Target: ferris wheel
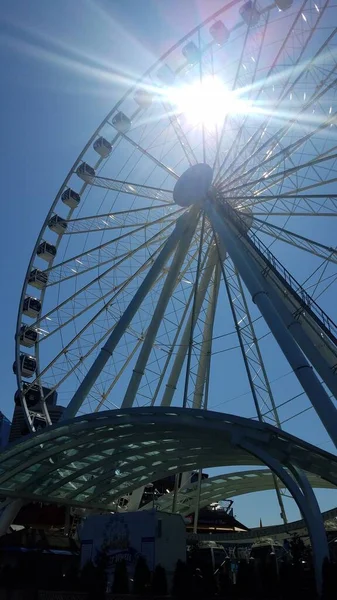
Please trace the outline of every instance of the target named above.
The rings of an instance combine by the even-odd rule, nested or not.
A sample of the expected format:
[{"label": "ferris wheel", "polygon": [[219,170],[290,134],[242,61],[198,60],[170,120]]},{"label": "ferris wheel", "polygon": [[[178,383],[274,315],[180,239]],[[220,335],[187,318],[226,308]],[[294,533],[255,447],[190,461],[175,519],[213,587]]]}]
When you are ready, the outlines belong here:
[{"label": "ferris wheel", "polygon": [[336,170],[337,30],[334,26],[334,5],[328,0],[238,2],[233,0],[185,36],[136,82],[104,119],[73,164],[49,210],[30,259],[19,305],[14,369],[17,379],[16,403],[22,405],[30,431],[52,424],[57,400],[64,408],[63,417],[122,407],[158,405],[221,409],[287,427],[299,413],[318,418],[336,445],[337,431],[331,396],[336,396],[337,328],[332,319],[337,278],[334,219],[337,215]]}]

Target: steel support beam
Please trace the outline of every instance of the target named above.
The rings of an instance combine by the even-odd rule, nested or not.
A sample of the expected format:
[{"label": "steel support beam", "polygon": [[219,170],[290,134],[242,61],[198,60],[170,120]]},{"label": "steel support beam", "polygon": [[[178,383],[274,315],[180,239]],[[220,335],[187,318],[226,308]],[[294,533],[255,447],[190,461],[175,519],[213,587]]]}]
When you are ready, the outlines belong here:
[{"label": "steel support beam", "polygon": [[266,290],[264,284],[263,277],[251,255],[244,251],[240,236],[234,225],[225,220],[215,205],[208,200],[205,204],[205,209],[209,219],[236,266],[252,297],[252,301],[256,304],[294,372],[316,411],[322,423],[337,448],[337,413],[335,408],[324,388],[321,384],[311,366],[285,325]]},{"label": "steel support beam", "polygon": [[167,261],[175,249],[179,241],[189,227],[189,213],[184,213],[177,221],[175,228],[167,240],[163,248],[125,311],[116,325],[102,349],[81,383],[63,414],[62,421],[75,416],[89,393],[97,378],[102,371],[143,301],[155,283]]},{"label": "steel support beam", "polygon": [[200,350],[200,357],[195,384],[193,403],[193,408],[207,408],[204,403],[202,407],[202,400],[204,395],[204,391],[207,378],[207,374],[209,371],[210,361],[212,345],[213,329],[220,284],[220,268],[217,263],[214,273],[213,285],[211,294],[211,298],[209,303],[207,309],[204,327],[203,338]]},{"label": "steel support beam", "polygon": [[181,270],[184,261],[197,225],[198,212],[194,210],[187,214],[190,218],[187,228],[179,242],[162,290],[158,301],[141,350],[128,385],[122,404],[122,408],[130,408],[133,404],[147,364],[157,334],[166,310],[167,306],[178,280]]},{"label": "steel support beam", "polygon": [[297,481],[295,481],[280,462],[269,454],[269,452],[257,447],[251,442],[245,442],[244,447],[253,454],[259,457],[274,473],[283,483],[289,491],[296,503],[306,524],[311,541],[314,560],[315,575],[317,590],[320,595],[322,587],[322,568],[324,559],[329,556],[328,544],[325,530],[323,518],[313,491],[304,473],[292,466],[290,460],[287,467],[295,473]]},{"label": "steel support beam", "polygon": [[[163,406],[168,406],[171,404],[178,380],[180,376],[184,361],[188,350],[190,333],[192,324],[192,315],[191,313],[186,324],[180,343],[162,399],[161,404]],[[204,301],[214,268],[216,257],[216,248],[214,247],[210,252],[203,274],[200,280],[200,284],[195,292],[196,296],[194,316],[195,321],[197,319]]]},{"label": "steel support beam", "polygon": [[26,504],[20,499],[16,499],[14,500],[10,500],[3,510],[0,516],[0,537],[6,534],[10,526],[22,507]]}]

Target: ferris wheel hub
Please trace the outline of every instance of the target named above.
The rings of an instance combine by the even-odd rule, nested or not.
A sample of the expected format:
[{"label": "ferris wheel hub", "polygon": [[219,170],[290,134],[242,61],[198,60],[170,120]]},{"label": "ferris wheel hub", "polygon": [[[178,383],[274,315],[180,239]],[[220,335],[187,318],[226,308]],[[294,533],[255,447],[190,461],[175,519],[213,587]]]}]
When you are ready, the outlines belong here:
[{"label": "ferris wheel hub", "polygon": [[201,205],[206,198],[211,188],[213,176],[213,169],[207,163],[198,163],[188,168],[179,178],[174,188],[173,197],[176,204],[185,207],[196,204]]}]

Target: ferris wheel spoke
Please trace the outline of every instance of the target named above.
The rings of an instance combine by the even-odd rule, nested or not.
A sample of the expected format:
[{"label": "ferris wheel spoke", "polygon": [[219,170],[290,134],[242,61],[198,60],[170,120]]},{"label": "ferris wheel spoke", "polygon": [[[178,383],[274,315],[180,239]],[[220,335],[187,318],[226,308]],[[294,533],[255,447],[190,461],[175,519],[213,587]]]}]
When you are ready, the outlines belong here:
[{"label": "ferris wheel spoke", "polygon": [[[153,227],[156,229],[158,225],[163,225],[162,231],[167,230],[167,222],[170,226],[174,225],[177,216],[182,213],[184,209],[178,209],[178,210],[164,215],[155,220],[149,221],[131,231],[126,232],[119,236],[108,240],[108,241],[87,249],[84,252],[77,254],[61,263],[59,263],[44,271],[48,276],[48,281],[46,287],[50,287],[61,282],[86,273],[94,268],[107,264],[127,256],[130,251],[130,240],[134,241],[139,233],[144,235],[146,229]],[[125,244],[117,244],[121,242],[125,242]]]},{"label": "ferris wheel spoke", "polygon": [[[203,84],[204,79],[203,66],[203,56],[201,40],[201,32],[199,27],[198,32],[198,45],[199,61],[198,59],[199,67],[199,78],[200,86],[204,85]],[[201,127],[202,150],[202,159],[203,163],[206,163],[206,151],[205,128],[205,124],[202,120]]]},{"label": "ferris wheel spoke", "polygon": [[[102,397],[93,412],[98,412],[105,403],[107,402],[112,390],[118,382],[125,371],[129,366],[134,357],[143,343],[144,339],[144,333],[138,340],[134,347],[129,354],[126,360],[117,374],[113,379],[110,385],[109,385],[104,393],[102,393]],[[119,405],[114,404],[109,401],[109,404],[113,404],[114,408],[119,408]]]},{"label": "ferris wheel spoke", "polygon": [[[144,270],[146,270],[153,259],[160,251],[163,245],[163,242],[151,256],[151,258],[146,262],[134,273],[119,284],[112,287],[112,288],[109,285],[107,293],[97,293],[97,297],[93,302],[84,304],[84,306],[81,310],[77,310],[68,318],[68,311],[64,311],[64,315],[63,319],[60,307],[58,307],[52,312],[57,312],[57,319],[55,328],[44,334],[39,343],[40,344],[54,334],[60,332],[60,330],[74,322],[81,317],[87,312],[92,310],[97,304],[101,304],[103,300],[110,296],[109,300],[107,301],[93,319],[94,320],[106,310],[109,305],[111,305],[133,280],[134,278],[139,276]],[[79,294],[73,296],[75,297],[79,306],[78,298]],[[69,300],[66,300],[67,304],[69,304]],[[114,294],[111,295],[112,289]],[[86,330],[86,328],[82,330],[82,332]],[[44,316],[43,320],[47,318]],[[75,341],[75,337],[72,341]],[[62,354],[64,351],[63,347]]]},{"label": "ferris wheel spoke", "polygon": [[154,213],[154,217],[156,216],[154,211],[157,211],[159,216],[161,210],[166,211],[170,210],[173,206],[169,208],[166,203],[158,205],[153,205],[142,208],[129,209],[120,211],[112,211],[108,213],[82,217],[67,220],[67,229],[63,235],[69,235],[81,233],[89,233],[97,231],[103,231],[121,228],[133,227],[144,223],[144,219],[147,220],[147,213]]},{"label": "ferris wheel spoke", "polygon": [[[248,183],[251,175],[256,175],[258,170],[263,171],[271,164],[272,169],[277,168],[285,159],[289,160],[292,154],[307,142],[313,138],[317,134],[321,134],[326,129],[336,124],[336,116],[332,115],[317,127],[291,144],[286,146],[274,155],[273,152],[276,144],[272,144],[262,162],[261,161],[257,170],[256,165],[247,171],[241,171],[240,175],[241,176],[233,179],[230,177],[227,181],[227,187],[242,180],[242,178],[248,179]],[[219,185],[219,189],[224,188],[224,183]]]},{"label": "ferris wheel spoke", "polygon": [[[301,22],[301,14],[309,0],[304,0],[300,10],[295,16],[294,22],[289,29],[287,34],[273,62],[266,75],[265,79],[268,80],[279,77],[279,73],[273,74],[274,69],[278,71],[278,61],[287,47],[289,40],[295,29],[296,24]],[[291,72],[288,77],[288,82],[290,79],[291,73],[295,71],[299,64],[306,47],[310,41],[312,33],[310,34],[305,42],[303,48],[292,67]],[[246,150],[248,150],[251,143],[255,141],[259,137],[266,127],[268,121],[266,121],[251,137],[246,144]],[[218,166],[215,182],[217,183],[220,178],[221,181],[221,174],[228,158],[225,156],[224,162]],[[226,123],[225,122],[221,134],[221,140],[219,146],[217,158],[218,159],[223,136],[224,136],[225,127]],[[255,99],[258,99],[263,89],[263,82]],[[235,158],[233,162],[227,170],[230,171],[236,160]],[[249,156],[248,154],[247,163],[250,159],[250,155],[252,154],[251,151]],[[214,170],[216,167],[216,160],[214,163]],[[276,109],[281,98],[274,108]]]},{"label": "ferris wheel spoke", "polygon": [[[250,189],[259,184],[264,183],[268,184],[269,181],[275,179],[272,185],[284,180],[285,178],[297,173],[301,170],[310,167],[317,167],[330,160],[335,161],[337,158],[337,153],[325,155],[324,154],[311,160],[293,167],[290,167],[281,172],[279,171],[275,172],[276,166],[268,173],[258,179],[245,183],[239,185],[234,188],[229,188],[226,190],[228,194],[233,193],[237,190],[241,190],[249,187]],[[321,177],[319,184],[323,185],[326,184],[326,179],[319,175],[318,177]],[[330,169],[334,168],[334,162]],[[264,186],[262,190],[267,189]],[[332,149],[336,150],[337,146]]]},{"label": "ferris wheel spoke", "polygon": [[[46,328],[42,331],[46,335],[50,334],[54,331],[53,327],[57,329],[70,323],[75,317],[83,315],[78,310],[79,307],[83,307],[84,312],[88,309],[92,308],[109,294],[116,285],[109,283],[106,294],[102,294],[102,282],[118,265],[114,264],[108,269],[78,290],[77,290],[63,301],[37,319],[32,326],[38,329]],[[165,229],[157,233],[142,244],[129,252],[128,256],[130,257],[145,248],[149,247],[154,243],[158,244],[157,252],[159,252],[162,244],[165,240],[161,238],[172,225],[170,223]],[[74,304],[77,306],[77,310],[69,317],[69,312]],[[88,302],[88,294],[95,298],[92,303]],[[94,291],[95,284],[100,286],[96,294]],[[122,263],[125,257],[122,257],[119,262]],[[62,316],[62,308],[64,311],[64,316]]]},{"label": "ferris wheel spoke", "polygon": [[97,378],[113,353],[122,336],[134,317],[137,311],[153,286],[159,274],[174,251],[181,236],[188,227],[190,213],[185,213],[177,220],[175,228],[167,240],[163,248],[150,269],[122,316],[117,323],[107,342],[90,368],[72,399],[65,412],[65,418],[77,413],[90,391]]},{"label": "ferris wheel spoke", "polygon": [[[296,115],[289,114],[289,122],[274,133],[261,146],[260,142],[271,120],[278,116],[277,110],[288,94],[292,92],[303,76],[308,73],[309,66],[315,66],[315,63],[337,33],[337,29],[334,30],[309,62],[310,63],[300,66],[300,73],[295,80],[286,91],[283,90],[279,99],[271,109],[267,117],[245,144],[245,150],[248,154],[247,158],[235,169],[234,161],[227,170],[231,178],[235,173],[242,173],[244,168],[252,161],[261,157],[261,153],[265,149],[269,151],[279,143],[291,126],[297,123],[299,119],[306,118],[305,112],[323,97],[336,83],[329,81],[336,69],[336,62],[327,74],[325,73],[323,78],[318,87],[315,83],[313,94],[297,113]],[[303,55],[304,48],[299,56],[288,77],[288,81],[290,81],[291,74],[299,69],[300,61]],[[228,176],[220,176],[220,169],[215,181],[220,184],[227,181]],[[312,37],[309,35],[308,43]],[[319,18],[323,17],[321,12]],[[271,70],[268,76],[268,81],[270,76]],[[327,6],[328,2],[326,2],[325,7]],[[322,87],[327,84],[325,88]],[[253,150],[251,147],[253,143]]]},{"label": "ferris wheel spoke", "polygon": [[[163,406],[170,406],[179,380],[189,345],[189,341],[192,324],[192,312],[191,312],[185,326],[170,374],[162,397],[161,404]],[[193,322],[197,320],[204,302],[210,281],[215,267],[216,257],[216,251],[215,247],[211,247],[207,261],[207,262],[198,287],[194,292],[195,300],[195,306],[193,318]]]},{"label": "ferris wheel spoke", "polygon": [[[52,380],[51,382],[52,388],[49,394],[59,387],[74,373],[83,366],[86,361],[113,331],[118,322],[111,309],[109,313],[110,320],[105,328],[102,335],[97,337],[95,342],[91,341],[89,345],[89,349],[84,353],[79,346],[76,350],[73,349],[74,343],[79,341],[80,339],[97,320],[100,315],[106,311],[109,306],[118,296],[123,290],[134,278],[130,278],[130,281],[126,282],[124,286],[117,292],[83,328],[59,353],[45,368],[39,375],[39,380],[35,380],[28,386],[27,391],[36,383],[53,369],[58,372],[58,380],[56,384],[52,382],[55,377],[54,373],[51,374]],[[137,341],[140,335],[133,333],[130,327],[129,332]],[[158,283],[164,276],[163,272],[154,283]],[[50,382],[44,379],[43,383],[50,385]],[[152,256],[149,262],[150,266],[152,262]],[[113,325],[110,324],[112,319]],[[143,268],[141,266],[140,273]]]},{"label": "ferris wheel spoke", "polygon": [[[324,178],[321,174],[317,176],[317,171],[311,172],[310,175],[315,174],[318,181],[311,177],[312,183],[303,186],[303,183],[309,181],[309,177],[303,176],[303,182],[300,184],[298,180],[298,171],[302,168],[300,167],[296,169],[286,177],[281,176],[280,178],[275,181],[271,181],[264,186],[260,186],[256,194],[261,193],[261,194],[270,190],[276,195],[280,189],[282,192],[285,185],[290,188],[289,193],[292,196],[297,189],[300,193],[306,192],[307,190],[311,191],[321,187],[331,190],[331,184],[337,181],[337,177],[329,178],[326,172]],[[328,170],[333,173],[333,168]]]},{"label": "ferris wheel spoke", "polygon": [[221,268],[220,267],[220,258],[215,267],[210,296],[210,300],[207,307],[204,326],[202,336],[202,341],[200,345],[199,362],[195,379],[194,392],[192,406],[197,409],[208,409],[208,387],[210,372],[213,334],[215,315],[218,300],[220,285]]},{"label": "ferris wheel spoke", "polygon": [[161,103],[166,115],[173,130],[176,136],[178,142],[182,151],[186,158],[190,166],[198,162],[193,149],[181,125],[174,109],[167,99],[162,98]]},{"label": "ferris wheel spoke", "polygon": [[[255,190],[254,193],[255,198],[259,198],[260,194],[262,197],[266,191],[272,190],[272,195],[278,197],[279,193],[281,198],[282,194],[286,196],[293,197],[297,190],[301,198],[301,196],[307,191],[311,192],[317,188],[322,187],[326,187],[330,190],[332,190],[331,185],[337,181],[337,177],[329,178],[326,177],[322,182],[321,178],[318,182],[314,182],[307,185],[299,185],[298,183],[293,186],[292,189],[284,193],[283,189],[284,185],[285,179],[281,179],[280,181],[270,183],[270,184],[260,188],[259,190]],[[314,195],[309,193],[309,197]],[[317,209],[321,208],[317,204]],[[333,194],[330,194],[330,197],[333,197]],[[304,179],[304,181],[308,181],[308,179]],[[329,197],[329,194],[326,195]],[[276,187],[276,189],[272,188]]]},{"label": "ferris wheel spoke", "polygon": [[[246,49],[246,45],[249,39],[250,29],[248,25],[245,35],[240,57],[239,56],[238,66],[236,70],[233,83],[231,87],[232,91],[236,90],[241,70],[243,70],[243,62],[242,62]],[[215,170],[219,159],[219,155],[226,129],[229,116],[227,112],[225,117],[224,122],[221,129],[219,137],[219,142],[214,161],[214,168]]]},{"label": "ferris wheel spoke", "polygon": [[289,244],[302,250],[308,252],[333,263],[337,264],[337,249],[330,247],[295,233],[288,230],[266,222],[255,217],[252,224],[252,228],[257,230],[278,240]]},{"label": "ferris wheel spoke", "polygon": [[[124,181],[120,181],[101,176],[95,176],[90,179],[90,185],[134,196],[137,196],[160,202],[173,203],[173,193],[171,190],[161,189],[157,187],[153,187]],[[174,177],[174,173],[168,168],[170,175]]]},{"label": "ferris wheel spoke", "polygon": [[163,318],[171,295],[177,283],[179,274],[189,246],[195,231],[197,223],[196,219],[199,215],[195,214],[195,220],[191,222],[189,229],[185,233],[184,238],[180,240],[173,259],[160,296],[145,338],[143,346],[137,361],[122,403],[122,407],[127,408],[132,406],[143,375],[161,322]]},{"label": "ferris wheel spoke", "polygon": [[[254,48],[249,47],[249,56],[247,61],[243,62],[244,58],[242,56],[241,67],[245,65],[245,76],[241,82],[240,78],[237,82],[243,90],[247,90],[248,94],[248,100],[250,99],[255,90],[257,76],[259,71],[262,52],[264,46],[267,29],[269,22],[270,13],[267,11],[262,32],[257,37]],[[221,172],[225,169],[228,160],[230,156],[235,156],[240,152],[245,152],[247,139],[246,138],[240,147],[242,137],[244,137],[245,129],[245,125],[250,115],[246,114],[239,126],[237,133],[231,141],[230,147],[223,160],[218,168],[215,181],[217,181]],[[219,159],[220,146],[225,132],[225,125],[220,136],[220,141],[218,147],[219,150],[215,160]],[[214,161],[214,169],[216,166],[216,161]],[[253,61],[253,69],[250,68]],[[257,95],[258,98],[261,91],[261,89]],[[247,71],[247,63],[249,67]]]},{"label": "ferris wheel spoke", "polygon": [[233,319],[235,327],[238,333],[240,346],[245,365],[250,387],[252,393],[256,411],[258,418],[262,421],[266,419],[262,415],[267,408],[269,422],[280,428],[280,421],[270,383],[267,374],[252,318],[249,311],[248,304],[240,277],[232,261],[227,259],[223,266],[223,276]]},{"label": "ferris wheel spoke", "polygon": [[[157,394],[152,391],[154,381],[158,379],[158,374],[160,373],[157,388],[160,388],[160,382],[164,376],[166,369],[162,364],[162,360],[158,361],[157,357],[150,357],[146,365],[147,372],[152,374],[155,377],[151,383],[144,382],[139,388],[138,396],[142,401],[143,406],[145,401],[149,404],[154,405]],[[177,288],[184,280],[195,259],[196,251],[191,254],[179,275],[177,279],[177,285],[172,295],[170,308],[163,317],[163,326],[166,331],[164,347],[170,338],[170,334],[167,330],[166,323],[172,324],[172,316],[174,312],[176,317],[174,323],[179,323],[180,315],[180,311],[177,311],[172,305],[172,301]],[[122,373],[125,369],[125,362],[123,361],[120,367],[116,365],[117,374],[108,386],[104,388],[104,392],[101,395],[102,399],[99,402],[99,408],[105,400],[119,379]],[[148,330],[148,326],[146,330],[142,329],[142,334],[138,335],[139,341],[133,350],[131,350],[129,356],[133,356],[145,339]],[[154,342],[152,354],[156,354],[156,349],[163,347],[163,334],[162,332]],[[149,312],[149,317],[152,317],[155,310],[155,306],[151,306]],[[189,303],[188,298],[184,310],[185,315],[189,304]],[[171,345],[171,354],[175,346],[173,342],[173,349]],[[113,355],[111,361],[115,360]],[[126,361],[129,362],[129,357]]]},{"label": "ferris wheel spoke", "polygon": [[[41,343],[54,333],[65,327],[94,307],[112,293],[124,288],[126,281],[130,281],[134,275],[134,272],[118,285],[107,279],[107,290],[104,294],[102,291],[102,284],[109,274],[123,262],[125,257],[121,259],[119,264],[115,264],[70,296],[38,319],[33,325],[34,328],[40,331],[43,336],[38,343]],[[149,248],[154,242],[159,245],[152,255],[153,258],[159,253],[165,240],[161,239],[163,231],[157,233],[135,249],[129,252],[128,257],[129,258],[144,248]],[[147,264],[146,260],[141,268],[145,269]],[[135,265],[135,269],[139,271],[139,265]],[[167,225],[166,230],[167,232],[171,225]],[[94,286],[98,286],[96,292]],[[72,309],[76,305],[76,310]]]},{"label": "ferris wheel spoke", "polygon": [[[291,164],[295,164],[292,161],[292,156],[302,150],[302,155],[304,154],[308,143],[314,145],[315,137],[316,133],[318,138],[324,130],[329,128],[336,124],[336,116],[332,115],[316,128],[311,130],[309,133],[290,145],[285,145],[277,154],[273,154],[276,145],[280,145],[279,140],[271,145],[265,154],[262,154],[263,158],[261,161],[261,152],[264,147],[260,147],[258,151],[260,157],[256,156],[256,163],[247,172],[240,168],[236,170],[238,176],[234,178],[230,177],[218,186],[222,189],[245,180],[247,184],[251,183],[251,177],[256,175],[260,172],[265,179],[283,164],[285,165],[286,161]],[[323,153],[326,156],[335,147],[333,147]],[[293,123],[293,118],[289,126],[289,130]],[[322,152],[321,150],[314,153],[318,154]],[[327,141],[329,138],[327,134]]]},{"label": "ferris wheel spoke", "polygon": [[243,200],[242,205],[251,208],[254,212],[254,216],[302,216],[326,216],[337,217],[337,195],[333,194],[311,194],[305,195],[289,193],[281,194],[275,195],[267,195],[259,194],[247,197],[242,196],[234,198],[236,201]]},{"label": "ferris wheel spoke", "polygon": [[[302,1],[278,12],[278,3],[263,6],[233,0],[177,43],[133,87],[109,113],[79,155],[55,199],[36,241],[23,287],[16,331],[16,374],[24,411],[33,432],[36,414],[29,403],[33,393],[41,396],[40,411],[47,426],[54,420],[49,395],[68,405],[63,417],[120,407],[182,404],[207,410],[209,385],[226,355],[228,374],[235,378],[239,360],[253,383],[247,397],[260,405],[263,419],[280,426],[269,378],[278,379],[284,354],[296,371],[295,343],[324,382],[315,395],[337,389],[333,372],[336,361],[336,326],[324,311],[333,307],[337,250],[329,247],[332,221],[309,221],[303,217],[337,217],[336,173],[337,159],[335,106],[337,74],[335,11],[331,0]],[[69,503],[118,508],[117,498],[143,484],[133,467],[142,465],[136,451],[122,466],[129,482],[110,478],[108,467],[117,448],[107,434],[102,455],[95,466],[87,464],[81,448],[74,449],[82,464],[61,459],[62,472],[51,462],[46,479],[38,472],[41,499],[46,490]],[[200,161],[214,167],[212,189],[203,206],[182,208],[173,202],[173,189],[181,174]],[[207,82],[223,85],[228,104],[218,110],[210,108],[200,115],[202,97],[175,105],[173,90],[182,84],[186,94],[201,82],[207,95]],[[152,466],[146,478],[177,467],[181,443],[161,466]],[[277,310],[294,340],[288,358],[285,337],[277,329]],[[218,314],[227,290],[237,329],[232,330],[230,314]],[[218,255],[212,226],[215,222],[229,253]],[[301,260],[292,266],[304,281],[300,285],[285,267],[297,253]],[[275,311],[261,296],[257,283],[273,299]],[[266,361],[276,345],[282,360]],[[184,462],[187,471],[194,467],[192,450]],[[307,393],[314,406],[315,396],[309,386],[310,374],[306,378]],[[141,445],[143,431],[132,440]],[[242,403],[242,414],[254,412]],[[233,97],[238,99],[238,106],[230,107]],[[315,302],[324,294],[322,308]],[[199,220],[203,208],[208,220]],[[299,386],[301,375],[290,384]],[[223,13],[225,21],[214,21]]]},{"label": "ferris wheel spoke", "polygon": [[153,154],[148,151],[126,134],[122,133],[123,138],[126,140],[142,154],[151,161],[172,177],[177,180],[178,176],[173,169],[167,166],[162,162],[156,158]]},{"label": "ferris wheel spoke", "polygon": [[168,369],[170,363],[172,359],[174,351],[178,343],[178,340],[181,334],[183,325],[185,321],[187,315],[190,309],[191,305],[193,299],[195,286],[193,286],[187,300],[183,311],[180,319],[177,325],[174,337],[172,343],[167,352],[167,356],[163,366],[162,365],[161,371],[156,387],[152,396],[151,403],[151,407],[155,404]]}]

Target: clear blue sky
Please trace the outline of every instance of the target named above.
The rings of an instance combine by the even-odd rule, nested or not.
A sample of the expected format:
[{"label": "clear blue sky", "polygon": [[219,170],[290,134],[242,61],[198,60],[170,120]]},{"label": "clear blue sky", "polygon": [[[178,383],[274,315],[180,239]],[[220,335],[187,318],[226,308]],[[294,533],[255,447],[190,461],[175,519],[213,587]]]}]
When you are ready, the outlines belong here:
[{"label": "clear blue sky", "polygon": [[[0,242],[2,293],[1,297],[2,331],[2,395],[1,410],[11,418],[15,385],[12,369],[14,350],[14,336],[17,308],[28,259],[51,202],[69,168],[98,124],[125,90],[119,79],[122,73],[136,78],[179,38],[221,6],[221,0],[56,0],[2,0],[0,20],[1,129],[2,137],[1,167],[3,224]],[[261,515],[265,524],[279,521],[278,510],[273,493],[267,493],[260,497],[235,500],[235,511],[239,519],[248,524],[256,525]],[[326,435],[318,428],[312,430],[312,437],[327,450],[333,450]],[[337,503],[333,493],[319,492],[322,508],[329,508]],[[300,435],[305,427],[315,427],[314,421],[307,421],[305,416],[300,427],[297,421],[291,431]],[[297,511],[291,506],[289,515],[296,519]]]}]

